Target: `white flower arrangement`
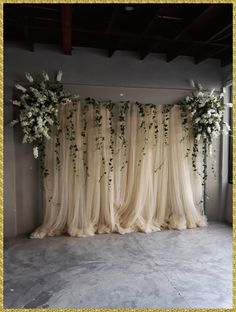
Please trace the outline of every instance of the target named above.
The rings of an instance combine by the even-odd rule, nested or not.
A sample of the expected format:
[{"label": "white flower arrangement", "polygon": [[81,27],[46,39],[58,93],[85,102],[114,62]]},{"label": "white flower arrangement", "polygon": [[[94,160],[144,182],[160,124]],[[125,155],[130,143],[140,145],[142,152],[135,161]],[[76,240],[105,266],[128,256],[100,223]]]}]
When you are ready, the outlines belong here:
[{"label": "white flower arrangement", "polygon": [[[194,144],[192,154],[192,158],[194,171],[197,171],[196,162],[196,158],[199,151],[198,145],[202,142],[203,153],[206,157],[209,154],[212,155],[212,146],[213,140],[220,136],[222,134],[228,134],[230,129],[229,125],[225,122],[223,120],[224,111],[225,107],[223,100],[223,94],[217,95],[214,89],[211,91],[204,91],[201,85],[197,84],[192,81],[192,85],[195,89],[191,96],[187,96],[180,104],[181,114],[183,118],[183,125],[186,131],[192,130],[193,138],[194,136]],[[207,167],[206,158],[204,156],[203,173],[203,185],[207,177]]]},{"label": "white flower arrangement", "polygon": [[13,105],[19,106],[20,111],[19,118],[11,122],[11,126],[20,123],[23,133],[23,143],[33,143],[33,154],[35,158],[38,158],[40,145],[42,145],[45,137],[48,141],[51,137],[52,126],[58,125],[58,116],[59,106],[71,103],[71,95],[64,93],[63,87],[60,83],[62,76],[62,71],[59,71],[57,75],[56,83],[50,83],[48,74],[44,71],[42,73],[44,80],[39,82],[34,82],[34,80],[30,73],[24,73],[30,85],[26,88],[16,83],[15,87],[23,93],[19,100],[12,101]]},{"label": "white flower arrangement", "polygon": [[184,114],[190,116],[189,118],[192,125],[193,135],[196,139],[201,137],[204,141],[206,143],[210,146],[215,138],[222,134],[227,134],[230,129],[229,125],[223,121],[223,117],[225,106],[223,102],[223,94],[215,95],[215,91],[213,89],[211,92],[207,91],[203,91],[200,84],[196,84],[192,81],[192,85],[194,85],[196,90],[191,96],[187,96],[184,101],[180,102],[180,108]]}]

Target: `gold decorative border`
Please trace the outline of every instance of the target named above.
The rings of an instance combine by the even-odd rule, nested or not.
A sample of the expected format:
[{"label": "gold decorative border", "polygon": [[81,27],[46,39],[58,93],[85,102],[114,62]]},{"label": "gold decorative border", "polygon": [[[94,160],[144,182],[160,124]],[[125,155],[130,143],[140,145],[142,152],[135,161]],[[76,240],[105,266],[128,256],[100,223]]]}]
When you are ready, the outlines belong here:
[{"label": "gold decorative border", "polygon": [[[3,106],[4,108],[3,89],[4,82],[3,71],[4,67],[3,60],[3,9],[4,3],[14,3],[18,4],[25,3],[42,3],[46,4],[71,3],[145,3],[149,4],[154,3],[175,3],[179,4],[184,3],[191,3],[195,4],[200,3],[222,4],[226,3],[228,4],[233,3],[233,82],[236,80],[236,60],[235,56],[236,34],[236,2],[233,0],[191,0],[162,0],[158,1],[152,0],[141,1],[135,0],[113,0],[109,1],[103,0],[81,0],[77,1],[71,0],[37,0],[7,0],[9,1],[0,0],[0,93],[0,145],[0,218],[0,260],[1,258],[0,267],[1,271],[0,278],[0,311],[19,311],[25,312],[36,311],[41,312],[42,309],[4,309],[3,306],[3,153],[4,149],[3,144]],[[61,311],[74,312],[78,311],[91,312],[98,312],[102,311],[106,312],[113,311],[125,311],[129,312],[142,311],[150,312],[155,311],[181,311],[186,312],[190,310],[193,311],[234,311],[236,306],[235,281],[236,283],[235,271],[236,267],[235,263],[236,257],[235,251],[236,243],[235,239],[236,233],[235,224],[236,226],[236,216],[234,213],[236,201],[236,191],[234,183],[233,185],[233,197],[232,201],[233,207],[233,309],[124,309],[126,308],[115,309],[43,309],[45,311]],[[233,181],[236,181],[236,142],[235,131],[233,128]],[[236,88],[233,84],[233,102],[236,102]],[[236,120],[236,112],[233,108],[233,125]]]},{"label": "gold decorative border", "polygon": [[28,4],[33,3],[38,4],[36,3],[48,4],[69,3],[73,4],[80,3],[108,3],[106,4],[113,3],[134,3],[155,4],[160,3],[179,4],[184,3],[195,4],[199,3],[210,4],[230,4],[230,3],[234,4],[236,2],[233,0],[157,0],[159,1],[152,0],[148,0],[144,1],[140,0],[109,0],[111,1],[105,0],[5,0],[0,0],[0,3],[7,3],[14,3],[19,4],[24,3]]},{"label": "gold decorative border", "polygon": [[4,85],[3,78],[3,5],[1,2],[0,7],[0,102],[1,100],[0,107],[0,254],[1,252],[0,259],[0,267],[1,271],[0,278],[0,285],[1,289],[0,294],[0,300],[1,308],[3,305],[3,149],[3,115],[3,109],[4,105],[3,94],[3,83]]},{"label": "gold decorative border", "polygon": [[[233,127],[233,154],[232,159],[233,157],[233,188],[232,197],[233,225],[233,254],[232,258],[233,262],[232,266],[233,268],[233,306],[235,309],[236,303],[235,285],[236,279],[235,271],[236,267],[236,261],[235,263],[236,257],[235,251],[236,243],[235,239],[236,233],[236,227],[235,229],[236,223],[235,207],[236,201],[235,185],[236,171],[236,166],[235,162],[236,158],[236,142],[235,131],[235,127]],[[236,91],[234,82],[236,81],[236,60],[235,56],[236,34],[236,4],[234,1],[233,6],[233,64],[232,62],[233,70],[232,78],[233,80],[233,103],[235,103],[236,97]],[[234,108],[233,111],[233,126],[236,120],[236,112]]]}]

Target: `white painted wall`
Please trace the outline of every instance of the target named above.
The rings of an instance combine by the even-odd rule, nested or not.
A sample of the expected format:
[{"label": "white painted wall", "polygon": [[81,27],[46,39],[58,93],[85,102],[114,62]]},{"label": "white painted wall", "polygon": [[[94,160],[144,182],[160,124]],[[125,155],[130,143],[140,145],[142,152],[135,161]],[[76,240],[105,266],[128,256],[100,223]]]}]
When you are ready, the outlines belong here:
[{"label": "white painted wall", "polygon": [[[220,90],[222,83],[222,69],[218,61],[211,59],[196,65],[190,57],[179,57],[170,63],[167,63],[162,55],[150,54],[145,60],[140,61],[135,53],[117,51],[112,58],[108,58],[105,51],[95,49],[79,48],[73,49],[73,56],[63,55],[60,49],[50,46],[36,45],[35,52],[31,52],[18,45],[7,43],[4,50],[5,56],[4,60],[5,64],[5,160],[5,202],[4,206],[5,212],[5,235],[9,237],[30,232],[41,222],[41,199],[37,164],[33,159],[30,146],[21,145],[21,134],[19,128],[11,129],[7,125],[13,118],[12,104],[8,100],[12,98],[14,82],[25,81],[24,72],[29,71],[34,76],[39,76],[44,68],[52,78],[58,69],[62,69],[64,74],[63,81],[71,92],[79,93],[81,97],[92,96],[105,99],[109,98],[116,101],[120,99],[120,93],[124,94],[123,99],[137,100],[141,102],[151,102],[159,104],[172,104],[184,96],[188,92],[179,90],[171,90],[171,88],[190,88],[189,82],[190,78],[201,83],[206,88],[214,88]],[[217,169],[217,181],[210,177],[207,188],[209,197],[206,209],[209,220],[220,220],[220,215],[218,205],[219,173]],[[165,88],[160,91],[158,87]],[[83,85],[73,85],[78,83]]]}]

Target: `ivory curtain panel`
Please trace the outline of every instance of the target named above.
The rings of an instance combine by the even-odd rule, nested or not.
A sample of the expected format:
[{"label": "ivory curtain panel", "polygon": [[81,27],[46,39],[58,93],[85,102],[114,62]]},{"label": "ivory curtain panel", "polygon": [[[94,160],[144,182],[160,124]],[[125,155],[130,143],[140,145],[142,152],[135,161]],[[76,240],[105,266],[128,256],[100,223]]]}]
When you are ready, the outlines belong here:
[{"label": "ivory curtain panel", "polygon": [[[183,141],[184,133],[180,111],[176,104],[167,115],[163,113],[164,106],[145,106],[145,114],[140,114],[138,105],[129,103],[123,113],[124,119],[120,118],[121,105],[117,104],[114,110],[114,116],[103,104],[97,105],[86,105],[78,100],[73,104],[74,112],[72,119],[68,117],[71,113],[72,105],[63,107],[59,115],[62,131],[60,135],[60,145],[58,149],[60,164],[58,169],[55,150],[56,136],[46,142],[45,155],[45,165],[50,174],[44,179],[44,223],[31,234],[31,238],[41,238],[48,236],[60,235],[65,232],[72,236],[87,236],[96,233],[104,233],[117,232],[121,234],[137,231],[148,233],[166,228],[183,229],[206,225],[206,218],[203,213],[201,200],[202,196],[201,178],[197,173],[193,172],[191,154],[186,158],[187,149],[192,148],[193,141],[190,133]],[[66,137],[71,129],[74,134],[73,141],[79,150],[74,152],[70,141]],[[197,164],[201,167],[201,159],[197,159]]]}]

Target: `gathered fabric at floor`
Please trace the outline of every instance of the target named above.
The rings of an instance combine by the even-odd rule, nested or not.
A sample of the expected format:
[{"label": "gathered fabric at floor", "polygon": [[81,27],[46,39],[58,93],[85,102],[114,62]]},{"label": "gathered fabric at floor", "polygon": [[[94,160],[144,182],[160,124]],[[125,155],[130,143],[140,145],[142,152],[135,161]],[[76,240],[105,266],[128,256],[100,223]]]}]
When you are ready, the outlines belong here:
[{"label": "gathered fabric at floor", "polygon": [[[148,233],[166,228],[183,229],[206,225],[206,218],[202,211],[202,183],[200,175],[193,171],[191,153],[187,157],[186,152],[192,149],[193,141],[191,134],[186,135],[183,128],[179,107],[175,106],[167,113],[163,112],[165,106],[147,106],[145,115],[140,114],[138,105],[129,103],[126,107],[122,106],[117,106],[113,115],[104,105],[85,105],[78,100],[73,106],[73,125],[69,116],[72,106],[65,106],[60,112],[60,123],[62,130],[60,134],[60,145],[58,149],[60,164],[58,168],[55,150],[56,136],[46,142],[45,156],[45,165],[50,174],[44,179],[44,206],[45,210],[43,224],[31,234],[31,238],[41,238],[45,236],[60,235],[65,232],[72,236],[87,236],[96,233],[104,233],[117,232],[122,234],[137,231]],[[70,140],[66,139],[70,130],[75,136]],[[201,160],[198,156],[197,163],[198,171],[200,171]],[[77,152],[72,146],[79,148]],[[123,109],[122,115],[119,109]]]}]

